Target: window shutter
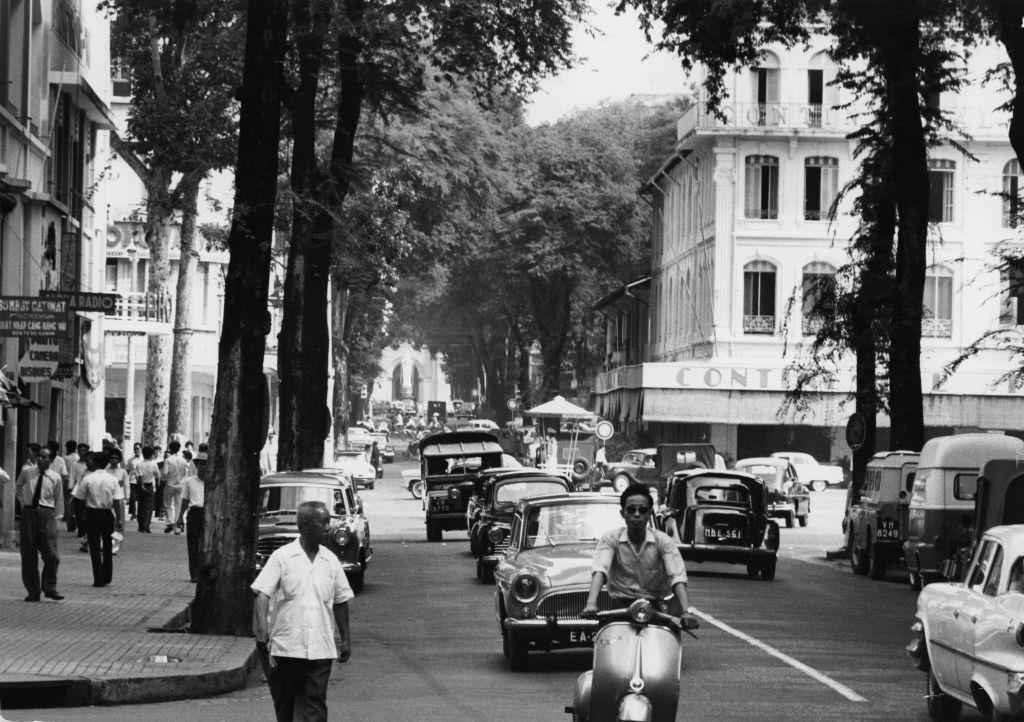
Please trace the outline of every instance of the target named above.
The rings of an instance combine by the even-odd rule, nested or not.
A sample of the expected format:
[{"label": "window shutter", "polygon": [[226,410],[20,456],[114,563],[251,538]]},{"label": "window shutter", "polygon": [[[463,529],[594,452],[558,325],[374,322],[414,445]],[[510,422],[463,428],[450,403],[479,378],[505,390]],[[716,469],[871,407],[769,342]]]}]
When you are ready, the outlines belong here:
[{"label": "window shutter", "polygon": [[745,193],[745,217],[750,218],[760,218],[759,207],[761,166],[748,161],[746,168]]}]

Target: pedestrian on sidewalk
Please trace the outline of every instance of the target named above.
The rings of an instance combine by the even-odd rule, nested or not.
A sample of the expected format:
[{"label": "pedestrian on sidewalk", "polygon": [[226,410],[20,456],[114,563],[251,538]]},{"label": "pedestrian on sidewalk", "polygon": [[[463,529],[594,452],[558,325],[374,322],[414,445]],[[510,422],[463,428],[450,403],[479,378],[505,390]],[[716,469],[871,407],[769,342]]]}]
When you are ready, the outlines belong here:
[{"label": "pedestrian on sidewalk", "polygon": [[[107,469],[117,480],[122,491],[121,514],[122,524],[118,526],[117,531],[123,533],[123,525],[126,514],[125,508],[130,498],[130,494],[128,473],[123,465],[123,453],[120,448],[115,445],[110,448],[108,454],[109,464]],[[113,554],[116,555],[120,544],[123,540],[123,536],[114,537],[114,545]]]},{"label": "pedestrian on sidewalk", "polygon": [[64,480],[64,512],[63,519],[69,532],[77,532],[77,527],[71,493],[77,480],[76,475],[76,466],[78,461],[77,444],[76,440],[68,440],[65,444],[65,454],[62,458],[66,467],[67,476]]},{"label": "pedestrian on sidewalk", "polygon": [[137,516],[139,533],[151,533],[150,526],[154,509],[154,502],[159,474],[159,470],[154,458],[154,449],[149,446],[142,446],[142,460],[137,463],[134,468],[138,481],[138,509]]},{"label": "pedestrian on sidewalk", "polygon": [[380,478],[381,476],[380,470],[381,460],[380,450],[377,441],[373,441],[369,454],[369,460],[375,471],[375,478]]},{"label": "pedestrian on sidewalk", "polygon": [[[198,470],[200,462],[205,467],[207,453],[203,450],[197,455],[196,464],[193,468],[194,472],[186,476],[183,482],[181,498],[181,508],[178,519],[179,526],[184,517],[187,541],[188,563],[190,582],[197,582],[201,557],[201,551],[204,527],[204,481]],[[185,451],[182,455],[186,455],[190,452]],[[201,449],[206,445],[200,445]]]},{"label": "pedestrian on sidewalk", "polygon": [[128,511],[130,520],[134,520],[137,518],[138,498],[138,477],[135,467],[142,460],[141,449],[141,444],[137,442],[133,446],[133,456],[128,459],[125,463],[125,469],[127,473],[129,484]]},{"label": "pedestrian on sidewalk", "polygon": [[162,477],[165,483],[163,498],[166,522],[164,533],[171,533],[180,534],[181,527],[178,523],[181,493],[184,479],[188,472],[188,463],[181,453],[181,443],[177,440],[172,440],[168,447],[169,454],[164,460],[162,471]]},{"label": "pedestrian on sidewalk", "polygon": [[[296,518],[299,531],[298,539],[275,550],[250,588],[256,592],[254,634],[260,653],[267,656],[268,680],[278,721],[305,720],[327,720],[326,693],[333,658],[345,663],[351,656],[348,602],[354,595],[337,557],[321,545],[329,531],[330,514],[325,503],[307,501],[299,505]],[[341,641],[340,648],[336,648],[334,641],[335,624]],[[273,615],[269,614],[273,598]]]},{"label": "pedestrian on sidewalk", "polygon": [[85,508],[84,502],[74,497],[73,491],[88,472],[87,459],[90,447],[87,443],[79,443],[77,447],[77,457],[74,474],[75,480],[72,486],[72,505],[77,531],[77,536],[81,543],[79,551],[87,552]]},{"label": "pedestrian on sidewalk", "polygon": [[109,459],[104,452],[94,452],[86,458],[90,471],[78,484],[74,492],[74,497],[82,500],[85,505],[87,528],[88,549],[91,557],[94,587],[104,587],[112,582],[113,546],[112,533],[123,529],[123,512],[124,492],[116,477],[107,470]]},{"label": "pedestrian on sidewalk", "polygon": [[[62,482],[59,476],[50,470],[51,456],[49,449],[41,449],[36,465],[23,468],[16,482],[15,493],[21,504],[20,537],[20,552],[23,583],[28,593],[24,601],[31,602],[40,601],[40,593],[51,599],[60,600],[65,598],[57,591],[57,573],[59,562],[57,547],[57,518],[63,514]],[[44,561],[41,580],[38,565],[39,556]]]}]

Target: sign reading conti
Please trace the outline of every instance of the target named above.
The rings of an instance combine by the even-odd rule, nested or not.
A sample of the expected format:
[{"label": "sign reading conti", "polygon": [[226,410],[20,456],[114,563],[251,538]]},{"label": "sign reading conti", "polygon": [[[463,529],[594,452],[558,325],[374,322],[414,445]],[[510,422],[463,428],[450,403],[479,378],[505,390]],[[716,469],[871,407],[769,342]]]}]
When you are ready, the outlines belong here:
[{"label": "sign reading conti", "polygon": [[27,336],[38,337],[66,336],[68,328],[68,306],[65,298],[30,297],[0,297],[0,336],[17,337]]},{"label": "sign reading conti", "polygon": [[684,388],[741,390],[784,390],[783,369],[779,368],[735,367],[720,367],[708,365],[688,365],[674,367],[675,376],[673,386]]}]

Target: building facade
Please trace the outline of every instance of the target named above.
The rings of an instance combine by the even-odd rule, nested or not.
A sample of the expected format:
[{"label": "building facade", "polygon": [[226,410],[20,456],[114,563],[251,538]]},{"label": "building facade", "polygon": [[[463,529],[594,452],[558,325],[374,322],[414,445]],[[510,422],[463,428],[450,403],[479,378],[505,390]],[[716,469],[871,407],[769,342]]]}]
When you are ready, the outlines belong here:
[{"label": "building facade", "polygon": [[[836,73],[821,39],[807,48],[766,50],[758,67],[732,74],[720,118],[711,112],[701,94],[678,122],[676,147],[646,186],[654,211],[649,311],[620,297],[616,309],[605,308],[609,342],[606,370],[595,379],[596,410],[650,442],[705,440],[736,458],[791,448],[811,452],[823,461],[851,455],[841,432],[852,409],[853,356],[836,369],[838,382],[822,392],[820,401],[797,413],[785,404],[793,364],[801,361],[821,323],[818,295],[836,281],[836,273],[848,260],[846,245],[856,227],[849,196],[840,198],[834,219],[828,212],[859,166],[848,134],[856,128],[849,111],[836,108],[847,100],[830,82]],[[974,56],[970,82],[964,92],[934,99],[951,112],[971,138],[968,157],[948,143],[929,150],[931,217],[921,359],[927,435],[974,429],[997,429],[1017,433],[1024,427],[1024,394],[997,380],[1012,363],[1007,352],[989,348],[970,361],[939,387],[944,366],[987,329],[1016,327],[1024,317],[1006,279],[995,267],[994,247],[1017,237],[1015,202],[999,193],[1019,189],[1020,171],[1007,138],[1008,116],[991,110],[1002,102],[982,81],[984,70],[1000,60],[995,49]],[[622,338],[643,316],[647,320],[644,340]],[[886,448],[889,419],[879,416],[880,444]]]},{"label": "building facade", "polygon": [[382,352],[380,362],[380,373],[368,391],[369,401],[376,403],[402,403],[413,406],[418,413],[425,413],[427,401],[451,401],[451,388],[443,369],[442,354],[438,353],[433,354],[425,347],[417,348],[404,341],[396,347],[388,346]]},{"label": "building facade", "polygon": [[[109,106],[109,21],[93,4],[68,0],[0,0],[0,297],[39,297],[48,291],[66,294],[99,291],[103,282],[103,248],[107,224],[107,195],[103,171],[113,121]],[[0,331],[0,357],[7,388],[0,403],[0,466],[16,477],[27,443],[74,439],[98,444],[103,433],[103,313],[70,310],[51,322],[47,335],[11,329],[9,311],[5,307]],[[14,506],[11,485],[6,485],[0,517],[0,545],[12,538]]]}]

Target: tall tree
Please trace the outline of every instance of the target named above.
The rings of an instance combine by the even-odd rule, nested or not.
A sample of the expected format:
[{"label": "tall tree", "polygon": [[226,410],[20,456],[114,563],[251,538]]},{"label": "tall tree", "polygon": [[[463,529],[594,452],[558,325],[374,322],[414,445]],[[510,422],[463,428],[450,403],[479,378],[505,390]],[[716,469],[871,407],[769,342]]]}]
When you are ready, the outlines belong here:
[{"label": "tall tree", "polygon": [[243,80],[240,90],[239,134],[233,214],[228,240],[230,256],[225,291],[225,305],[218,360],[218,373],[207,475],[203,555],[190,628],[196,632],[248,636],[251,632],[252,593],[248,590],[254,561],[260,471],[258,458],[264,439],[262,424],[265,394],[263,363],[268,322],[267,308],[274,216],[277,188],[283,72],[288,14],[286,5],[275,0],[248,0]]},{"label": "tall tree", "polygon": [[199,253],[202,249],[197,246],[197,220],[199,191],[202,177],[195,173],[188,176],[180,187],[181,195],[181,222],[179,238],[179,256],[173,336],[173,341],[168,412],[168,431],[171,436],[178,434],[188,435],[192,428],[191,342],[193,331],[193,306],[192,299],[193,281],[198,268]]}]

